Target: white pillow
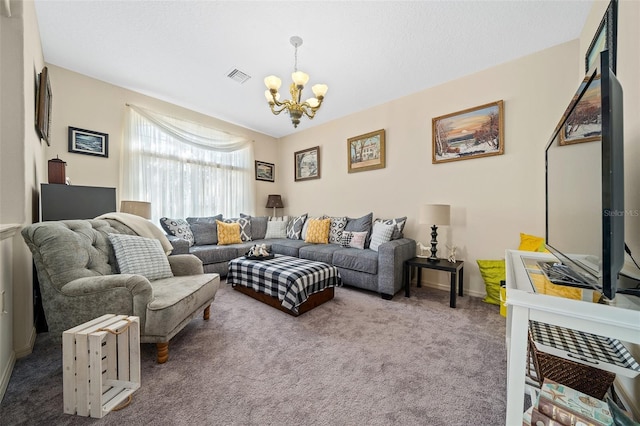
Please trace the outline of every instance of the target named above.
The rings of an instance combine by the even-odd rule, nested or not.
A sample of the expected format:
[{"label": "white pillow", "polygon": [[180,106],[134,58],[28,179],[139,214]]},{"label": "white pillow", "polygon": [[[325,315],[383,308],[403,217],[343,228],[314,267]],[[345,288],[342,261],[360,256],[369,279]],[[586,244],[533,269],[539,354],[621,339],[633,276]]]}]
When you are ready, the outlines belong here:
[{"label": "white pillow", "polygon": [[164,278],[173,277],[170,265],[166,255],[159,240],[124,234],[109,234],[108,237],[113,246],[119,270],[121,274],[133,274],[145,276],[150,281]]},{"label": "white pillow", "polygon": [[394,232],[396,225],[389,224],[385,224],[381,222],[374,222],[373,227],[369,248],[377,252],[379,246],[383,243],[390,241]]},{"label": "white pillow", "polygon": [[286,229],[287,225],[287,221],[267,221],[267,228],[265,236],[265,239],[276,238],[286,238],[287,236]]}]

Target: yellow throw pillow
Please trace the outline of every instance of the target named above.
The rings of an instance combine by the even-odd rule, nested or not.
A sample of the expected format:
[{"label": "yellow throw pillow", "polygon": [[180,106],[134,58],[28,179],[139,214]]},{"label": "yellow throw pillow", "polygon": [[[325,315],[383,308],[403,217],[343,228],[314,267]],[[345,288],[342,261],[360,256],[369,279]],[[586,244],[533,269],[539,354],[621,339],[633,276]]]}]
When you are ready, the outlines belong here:
[{"label": "yellow throw pillow", "polygon": [[305,242],[311,243],[328,244],[329,242],[329,237],[330,225],[331,221],[328,217],[327,219],[310,219],[305,240]]},{"label": "yellow throw pillow", "polygon": [[520,232],[520,245],[518,250],[527,251],[546,251],[544,238],[526,234]]},{"label": "yellow throw pillow", "polygon": [[217,227],[218,245],[226,245],[233,244],[242,243],[240,231],[240,224],[237,222],[231,223],[227,223],[216,220]]},{"label": "yellow throw pillow", "polygon": [[500,304],[500,282],[506,279],[506,274],[505,259],[501,260],[477,260],[481,275],[485,283],[485,289],[487,294],[483,301],[487,303],[498,305]]}]

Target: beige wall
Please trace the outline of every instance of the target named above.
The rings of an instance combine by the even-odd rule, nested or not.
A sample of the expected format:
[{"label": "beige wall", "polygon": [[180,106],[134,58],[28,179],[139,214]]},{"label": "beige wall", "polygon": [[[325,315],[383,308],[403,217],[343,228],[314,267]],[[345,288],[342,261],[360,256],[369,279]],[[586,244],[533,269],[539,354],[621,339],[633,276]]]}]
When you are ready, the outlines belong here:
[{"label": "beige wall", "polygon": [[[518,248],[520,232],[544,236],[544,148],[558,120],[575,90],[575,64],[578,59],[578,41],[573,41],[403,98],[282,138],[279,159],[285,170],[283,189],[287,214],[300,213],[359,216],[373,211],[375,217],[392,217],[409,216],[405,234],[426,244],[430,239],[427,226],[416,223],[421,204],[440,203],[450,204],[452,209],[452,226],[439,228],[439,255],[445,255],[445,244],[458,246],[458,258],[466,260],[465,285],[471,295],[484,296],[484,284],[475,261],[479,259],[503,259],[505,248]],[[431,164],[432,142],[432,118],[499,100],[504,100],[505,155],[436,164]],[[347,174],[346,139],[382,128],[386,130],[386,165],[384,169]],[[317,145],[321,148],[321,179],[301,182],[293,181],[293,152]],[[447,275],[434,273],[426,280],[444,286],[448,281]],[[323,108],[331,108],[330,101]]]},{"label": "beige wall", "polygon": [[[257,160],[275,163],[277,146],[274,138],[165,102],[52,65],[48,65],[50,70],[53,98],[52,144],[46,151],[47,159],[59,157],[67,162],[66,175],[74,185],[117,187],[117,197],[120,198],[122,141],[126,104],[133,104],[169,115],[198,122],[215,128],[244,136],[254,141],[254,155]],[[68,152],[68,126],[96,131],[109,134],[109,158],[103,158]],[[266,214],[265,206],[267,195],[278,191],[278,178],[275,183],[260,181],[256,181],[256,214]]]}]

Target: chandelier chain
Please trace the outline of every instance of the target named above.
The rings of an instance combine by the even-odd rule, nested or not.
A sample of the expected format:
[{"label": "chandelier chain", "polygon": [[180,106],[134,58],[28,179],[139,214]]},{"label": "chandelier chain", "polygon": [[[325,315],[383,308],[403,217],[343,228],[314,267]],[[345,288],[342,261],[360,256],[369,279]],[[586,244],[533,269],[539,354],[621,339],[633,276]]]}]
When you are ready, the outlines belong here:
[{"label": "chandelier chain", "polygon": [[297,72],[297,54],[298,46],[299,45],[295,44],[294,61],[294,72]]}]

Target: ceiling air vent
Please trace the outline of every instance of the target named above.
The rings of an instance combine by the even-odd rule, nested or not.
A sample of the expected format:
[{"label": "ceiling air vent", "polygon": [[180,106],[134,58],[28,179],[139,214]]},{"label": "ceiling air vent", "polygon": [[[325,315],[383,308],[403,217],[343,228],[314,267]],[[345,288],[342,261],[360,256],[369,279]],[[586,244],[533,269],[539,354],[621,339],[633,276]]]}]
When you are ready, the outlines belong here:
[{"label": "ceiling air vent", "polygon": [[252,77],[243,72],[237,69],[232,69],[227,75],[227,77],[241,84],[245,83],[245,82],[251,78]]}]

